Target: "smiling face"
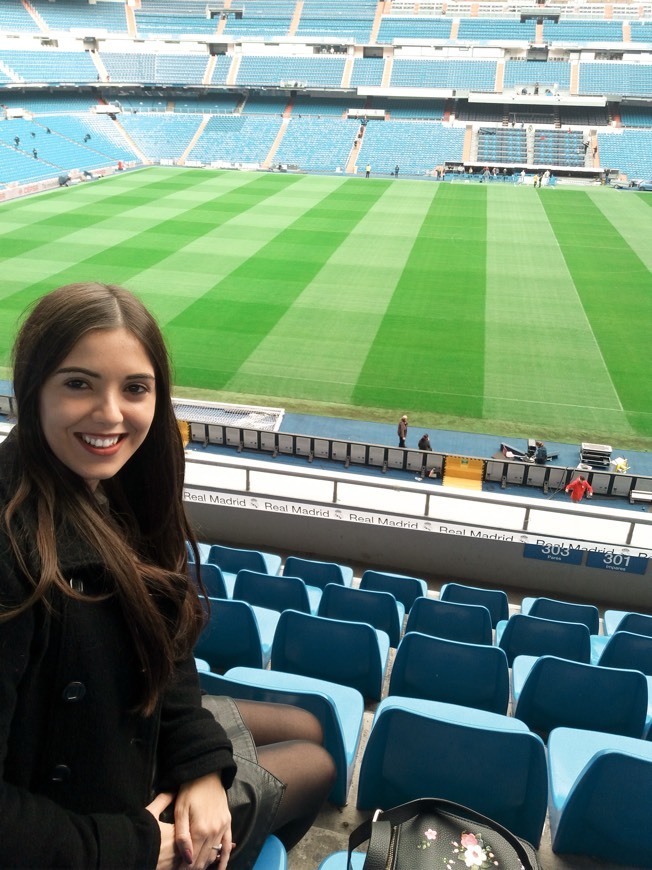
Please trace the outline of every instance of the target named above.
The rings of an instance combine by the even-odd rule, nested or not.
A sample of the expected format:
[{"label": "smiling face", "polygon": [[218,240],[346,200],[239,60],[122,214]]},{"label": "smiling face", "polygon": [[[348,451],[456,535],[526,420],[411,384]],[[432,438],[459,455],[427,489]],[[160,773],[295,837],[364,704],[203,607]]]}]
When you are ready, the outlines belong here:
[{"label": "smiling face", "polygon": [[142,343],[127,329],[121,327],[113,329],[95,329],[86,333],[44,383],[40,396],[40,414],[42,430],[48,445],[59,460],[94,489],[100,481],[114,476],[134,454],[146,438],[154,417],[156,401],[156,388],[154,368]]}]

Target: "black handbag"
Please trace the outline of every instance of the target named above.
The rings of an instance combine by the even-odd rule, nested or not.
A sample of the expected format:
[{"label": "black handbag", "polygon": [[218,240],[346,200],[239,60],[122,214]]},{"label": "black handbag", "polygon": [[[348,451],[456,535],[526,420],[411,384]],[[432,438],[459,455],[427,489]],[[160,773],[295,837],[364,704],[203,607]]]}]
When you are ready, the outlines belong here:
[{"label": "black handbag", "polygon": [[385,811],[377,811],[374,817],[359,825],[350,835],[347,870],[351,870],[351,852],[367,840],[369,844],[363,870],[431,870],[436,867],[445,870],[462,870],[469,867],[480,870],[542,870],[536,852],[530,843],[519,838],[498,823],[475,811],[459,804],[442,799],[426,798],[413,801]]}]

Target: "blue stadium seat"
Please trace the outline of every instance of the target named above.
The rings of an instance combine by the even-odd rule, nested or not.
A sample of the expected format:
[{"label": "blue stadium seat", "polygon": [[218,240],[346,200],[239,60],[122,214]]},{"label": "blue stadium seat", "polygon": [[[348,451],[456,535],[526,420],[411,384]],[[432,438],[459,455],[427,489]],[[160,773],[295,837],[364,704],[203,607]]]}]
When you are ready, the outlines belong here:
[{"label": "blue stadium seat", "polygon": [[335,583],[351,587],[353,576],[353,571],[350,567],[331,562],[288,556],[283,567],[283,574],[289,576],[299,576],[306,584],[319,587],[323,590],[328,583]]},{"label": "blue stadium seat", "polygon": [[521,607],[522,613],[547,619],[580,623],[587,625],[591,635],[598,635],[600,628],[600,620],[598,608],[594,605],[569,602],[562,601],[545,597],[527,597],[522,600]]},{"label": "blue stadium seat", "polygon": [[275,835],[269,835],[266,839],[255,863],[252,870],[287,870],[287,853],[281,841]]},{"label": "blue stadium seat", "polygon": [[649,830],[650,808],[652,804],[652,744],[628,737],[572,728],[556,728],[551,732],[548,745],[549,791],[549,813],[552,847],[555,852],[563,854],[580,854],[618,865],[652,867],[652,839],[643,833]]},{"label": "blue stadium seat", "polygon": [[396,653],[392,667],[388,692],[390,696],[395,695],[439,701],[476,708],[502,714],[507,714],[509,698],[509,672],[506,655],[500,648],[489,645],[458,642],[409,631],[403,638]]},{"label": "blue stadium seat", "polygon": [[272,669],[344,684],[357,689],[366,698],[379,700],[388,661],[389,639],[386,633],[375,629],[370,624],[331,619],[289,610],[281,613],[274,639],[271,658]]},{"label": "blue stadium seat", "polygon": [[257,572],[272,574],[278,574],[282,561],[280,556],[274,554],[243,548],[236,548],[220,545],[211,545],[206,562],[219,566],[225,579],[228,595],[232,598],[237,573],[241,570],[245,569]]},{"label": "blue stadium seat", "polygon": [[463,804],[500,822],[516,834],[538,847],[546,814],[547,790],[545,748],[542,741],[517,719],[466,707],[430,701],[391,697],[383,700],[378,707],[361,763],[357,807],[362,810],[386,809],[414,799],[436,795]]},{"label": "blue stadium seat", "polygon": [[[215,565],[206,563],[199,566],[202,582],[207,593],[210,598],[227,598],[229,597],[225,580],[221,570]],[[197,579],[197,565],[191,562],[189,569],[191,575],[196,582]]]},{"label": "blue stadium seat", "polygon": [[646,676],[652,676],[652,637],[624,631],[616,631],[613,635],[593,637],[591,639],[591,663],[605,667],[641,670]]},{"label": "blue stadium seat", "polygon": [[517,655],[531,655],[536,656],[551,655],[587,663],[591,660],[591,636],[586,624],[563,622],[521,614],[513,614],[509,620],[500,621],[496,627],[496,644],[505,650],[510,668]]},{"label": "blue stadium seat", "polygon": [[514,661],[512,671],[513,715],[526,723],[530,729],[546,740],[551,730],[557,727],[570,727],[611,733],[640,738],[643,734],[646,722],[648,703],[648,686],[646,678],[640,671],[600,667],[550,656],[535,657],[519,655]]},{"label": "blue stadium seat", "polygon": [[362,575],[360,582],[360,589],[390,592],[404,607],[408,613],[417,597],[426,596],[428,591],[426,582],[421,579],[404,575],[372,570],[366,570]]},{"label": "blue stadium seat", "polygon": [[301,578],[281,575],[274,575],[242,569],[237,575],[234,586],[233,595],[234,599],[244,600],[252,604],[281,612],[287,609],[316,614],[323,591],[317,587],[307,586]]},{"label": "blue stadium seat", "polygon": [[609,609],[604,612],[604,635],[611,635],[617,631],[625,631],[637,634],[652,636],[652,616],[636,612]]},{"label": "blue stadium seat", "polygon": [[493,638],[491,615],[486,606],[458,603],[424,597],[416,599],[409,614],[406,626],[406,632],[418,632],[452,640],[476,644],[492,644]]},{"label": "blue stadium seat", "polygon": [[226,599],[209,599],[210,609],[209,620],[195,646],[195,656],[208,662],[212,671],[222,672],[239,665],[255,667],[266,667],[270,659],[272,644],[279,616],[276,611],[253,607],[246,602]]},{"label": "blue stadium seat", "polygon": [[391,647],[398,647],[401,635],[405,611],[402,603],[398,602],[391,593],[359,589],[337,584],[327,584],[324,588],[317,615],[329,618],[369,623],[376,629],[384,631],[389,637]]},{"label": "blue stadium seat", "polygon": [[321,723],[324,734],[324,745],[333,758],[337,769],[337,776],[329,799],[339,807],[346,804],[362,732],[364,705],[363,697],[356,689],[336,683],[298,675],[258,668],[236,667],[222,675],[200,673],[201,687],[210,694],[225,694],[237,699],[254,700],[290,704],[311,711]]},{"label": "blue stadium seat", "polygon": [[487,607],[491,615],[493,628],[495,628],[498,622],[509,618],[509,607],[506,593],[501,590],[480,588],[453,582],[442,585],[440,592],[440,600],[460,603],[481,605]]}]

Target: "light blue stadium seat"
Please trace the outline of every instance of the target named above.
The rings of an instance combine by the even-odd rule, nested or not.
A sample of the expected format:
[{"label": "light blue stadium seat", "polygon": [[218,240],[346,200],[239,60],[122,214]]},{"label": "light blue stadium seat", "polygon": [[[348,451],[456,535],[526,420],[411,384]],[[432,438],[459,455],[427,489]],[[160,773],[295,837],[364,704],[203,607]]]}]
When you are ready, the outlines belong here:
[{"label": "light blue stadium seat", "polygon": [[490,645],[463,643],[409,631],[403,638],[398,648],[392,667],[389,686],[389,694],[438,701],[472,707],[506,715],[509,699],[509,672],[506,655],[500,648]]},{"label": "light blue stadium seat", "polygon": [[492,645],[493,638],[491,614],[485,606],[450,602],[424,597],[416,599],[409,614],[405,632],[416,632],[467,643]]},{"label": "light blue stadium seat", "polygon": [[273,643],[271,661],[272,669],[340,683],[356,688],[365,698],[380,700],[388,660],[389,639],[386,633],[375,629],[367,623],[330,619],[289,610],[283,612],[280,616]]},{"label": "light blue stadium seat", "polygon": [[[199,552],[200,562],[206,562],[211,545],[206,543],[197,542],[197,547]],[[190,563],[194,562],[194,554],[188,542],[186,542],[186,547],[188,556],[188,560]]]},{"label": "light blue stadium seat", "polygon": [[368,623],[376,629],[384,631],[389,637],[391,647],[397,647],[400,640],[405,612],[403,604],[397,601],[391,593],[358,589],[338,584],[327,584],[323,591],[318,611],[318,616]]},{"label": "light blue stadium seat", "polygon": [[466,707],[424,700],[388,697],[378,706],[361,764],[357,805],[360,810],[386,809],[417,798],[435,796],[461,803],[496,820],[538,848],[546,812],[547,792],[545,748],[543,742],[517,719]]},{"label": "light blue stadium seat", "polygon": [[350,869],[347,865],[349,851],[339,851],[333,853],[325,858],[319,865],[318,870],[363,870],[365,861],[367,856],[365,852],[361,852],[355,851],[351,853],[351,864]]},{"label": "light blue stadium seat", "polygon": [[225,694],[237,699],[254,700],[290,704],[310,711],[320,721],[324,735],[324,746],[330,753],[336,765],[337,777],[330,795],[330,800],[338,806],[345,806],[353,774],[355,760],[361,738],[364,709],[364,699],[356,689],[333,682],[276,671],[245,667],[238,667],[228,670],[224,676],[201,673],[200,678],[202,688],[210,694]]},{"label": "light blue stadium seat", "polygon": [[[227,598],[229,597],[224,576],[219,568],[215,565],[209,563],[205,563],[200,566],[201,579],[207,594],[211,598]],[[197,578],[197,565],[192,562],[189,566],[189,571],[195,582]]]},{"label": "light blue stadium seat", "polygon": [[519,655],[514,661],[512,671],[513,715],[526,723],[530,729],[546,740],[551,730],[557,727],[570,727],[611,733],[640,738],[645,730],[648,705],[648,686],[646,678],[641,671],[599,667],[550,656],[535,657]]},{"label": "light blue stadium seat", "polygon": [[275,835],[269,835],[266,839],[262,849],[253,867],[253,870],[287,870],[287,853],[281,841]]},{"label": "light blue stadium seat", "polygon": [[458,583],[451,582],[443,585],[440,591],[440,600],[460,603],[481,605],[487,607],[492,617],[492,624],[495,629],[498,622],[509,618],[509,609],[507,596],[504,591],[495,589],[485,589]]},{"label": "light blue stadium seat", "polygon": [[604,635],[611,635],[617,631],[626,631],[637,634],[652,636],[652,616],[645,614],[635,612],[609,609],[604,612]]},{"label": "light blue stadium seat", "polygon": [[633,669],[641,671],[648,676],[652,676],[652,637],[625,631],[617,631],[613,635],[593,637],[591,639],[591,663],[606,667]]},{"label": "light blue stadium seat", "polygon": [[550,735],[548,747],[549,787],[549,812],[552,848],[557,853],[581,854],[609,862],[631,866],[652,867],[652,839],[644,832],[649,832],[652,797],[652,744],[632,738],[579,729],[557,728]]},{"label": "light blue stadium seat", "polygon": [[578,623],[561,622],[522,614],[513,614],[509,620],[500,621],[496,627],[496,644],[505,650],[510,668],[515,657],[519,655],[532,655],[536,656],[551,655],[588,663],[591,657],[591,636],[586,625]]},{"label": "light blue stadium seat", "polygon": [[366,570],[361,577],[360,584],[361,589],[390,592],[396,599],[404,605],[405,611],[409,612],[414,602],[418,597],[426,596],[428,591],[426,582],[422,579],[404,575],[372,570]]},{"label": "light blue stadium seat", "polygon": [[350,567],[332,562],[308,559],[293,556],[289,556],[286,560],[283,569],[283,574],[289,576],[299,576],[306,584],[323,588],[329,583],[335,583],[351,587],[353,576],[353,571]]},{"label": "light blue stadium seat", "polygon": [[233,598],[247,601],[252,604],[281,612],[287,609],[291,609],[307,613],[316,613],[323,592],[319,587],[307,586],[301,578],[281,575],[274,575],[242,569],[236,576],[233,593]]},{"label": "light blue stadium seat", "polygon": [[243,665],[254,667],[266,667],[269,662],[274,635],[279,616],[276,611],[253,607],[246,602],[227,599],[211,599],[209,620],[195,646],[195,656],[208,662],[212,671],[223,672],[234,666]]},{"label": "light blue stadium seat", "polygon": [[542,618],[587,624],[591,635],[598,635],[600,628],[600,620],[598,608],[594,605],[569,602],[562,601],[545,597],[527,597],[522,600],[521,607],[521,613]]},{"label": "light blue stadium seat", "polygon": [[218,566],[223,573],[229,597],[232,597],[237,573],[241,570],[245,569],[263,573],[278,574],[281,564],[281,556],[250,549],[229,547],[221,545],[212,545],[208,553],[207,562]]}]

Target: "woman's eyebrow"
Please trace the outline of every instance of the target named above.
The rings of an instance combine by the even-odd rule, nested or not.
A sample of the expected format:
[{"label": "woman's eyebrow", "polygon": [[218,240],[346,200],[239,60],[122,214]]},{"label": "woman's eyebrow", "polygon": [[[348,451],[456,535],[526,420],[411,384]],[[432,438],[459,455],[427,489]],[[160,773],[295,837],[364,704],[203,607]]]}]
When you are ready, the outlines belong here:
[{"label": "woman's eyebrow", "polygon": [[[72,366],[70,367],[63,367],[57,370],[55,374],[83,374],[89,377],[98,378],[102,378],[101,374],[85,368]],[[125,380],[138,380],[142,379],[155,380],[155,376],[151,373],[136,373],[125,376]]]},{"label": "woman's eyebrow", "polygon": [[102,376],[98,373],[93,371],[82,367],[77,367],[72,366],[68,367],[62,367],[57,370],[55,374],[62,374],[75,373],[84,374],[88,376],[98,378]]}]

